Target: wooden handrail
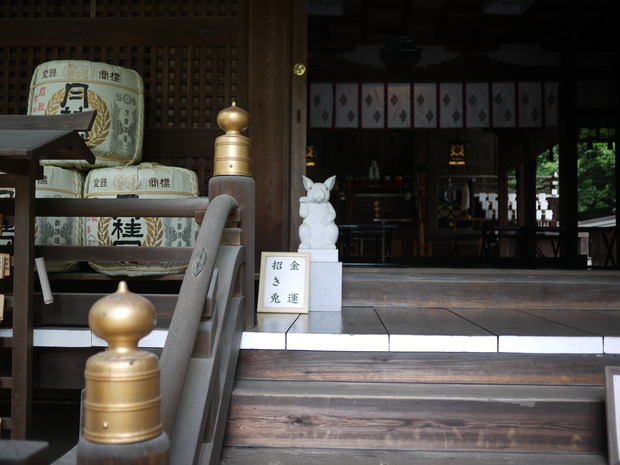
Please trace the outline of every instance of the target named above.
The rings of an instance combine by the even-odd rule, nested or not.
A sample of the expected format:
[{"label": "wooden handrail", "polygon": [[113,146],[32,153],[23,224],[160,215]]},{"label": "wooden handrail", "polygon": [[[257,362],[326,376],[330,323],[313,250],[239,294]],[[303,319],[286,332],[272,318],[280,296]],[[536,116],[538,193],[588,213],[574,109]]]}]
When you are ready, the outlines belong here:
[{"label": "wooden handrail", "polygon": [[[198,211],[205,211],[210,201],[205,197],[194,197],[192,198],[168,199],[57,199],[39,198],[35,200],[35,211],[38,216],[87,217],[117,216],[166,217],[194,217]],[[14,214],[15,199],[0,199],[0,213],[8,215]]]},{"label": "wooden handrail", "polygon": [[166,432],[171,438],[188,367],[196,339],[197,330],[205,304],[222,235],[227,217],[238,205],[236,200],[228,195],[220,195],[211,201],[194,246],[193,252],[180,289],[179,296],[160,361],[161,370],[162,422]]}]

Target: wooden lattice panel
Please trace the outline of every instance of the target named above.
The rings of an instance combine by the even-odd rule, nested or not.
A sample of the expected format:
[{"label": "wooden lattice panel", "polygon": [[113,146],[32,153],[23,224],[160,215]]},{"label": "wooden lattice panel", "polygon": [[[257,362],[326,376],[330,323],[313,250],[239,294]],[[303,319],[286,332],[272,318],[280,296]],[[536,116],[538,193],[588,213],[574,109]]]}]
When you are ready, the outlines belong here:
[{"label": "wooden lattice panel", "polygon": [[74,1],[68,2],[64,0],[47,1],[43,0],[30,0],[13,1],[9,0],[0,4],[0,16],[6,18],[82,18],[115,17],[202,17],[239,16],[239,1],[235,0],[191,0],[172,2],[163,2],[155,0],[129,0],[121,2],[115,2],[104,0],[98,0],[94,2],[90,0]]},{"label": "wooden lattice panel", "polygon": [[[135,0],[122,1],[88,0],[69,2],[58,0],[15,0],[0,3],[0,27],[6,34],[0,38],[0,114],[26,114],[31,76],[37,65],[51,60],[84,60],[109,63],[137,71],[144,80],[145,104],[145,130],[151,136],[156,135],[156,143],[144,142],[149,151],[143,154],[143,161],[155,161],[190,168],[198,173],[201,195],[206,195],[206,187],[212,172],[212,151],[213,133],[204,130],[219,132],[216,121],[217,113],[235,100],[244,106],[246,87],[239,79],[246,79],[243,14],[245,0],[185,0],[181,1]],[[197,130],[197,134],[168,133],[170,129]],[[133,29],[125,27],[128,17],[136,20],[131,22]]]},{"label": "wooden lattice panel", "polygon": [[0,96],[0,114],[26,114],[29,86],[32,73],[37,64],[52,60],[63,59],[97,61],[113,63],[126,68],[135,70],[143,77],[145,86],[146,124],[150,127],[217,127],[215,119],[219,111],[229,105],[237,97],[238,87],[237,79],[238,73],[234,67],[238,65],[237,46],[206,46],[200,47],[51,47],[36,48],[5,47],[0,55]]}]

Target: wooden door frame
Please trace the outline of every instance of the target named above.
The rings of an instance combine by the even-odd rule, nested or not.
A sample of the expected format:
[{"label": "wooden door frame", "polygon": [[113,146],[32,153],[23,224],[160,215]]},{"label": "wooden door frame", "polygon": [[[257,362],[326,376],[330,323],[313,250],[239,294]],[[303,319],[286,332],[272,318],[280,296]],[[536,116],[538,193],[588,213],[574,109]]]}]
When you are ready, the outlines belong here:
[{"label": "wooden door frame", "polygon": [[293,73],[294,63],[306,64],[307,48],[306,3],[302,0],[249,0],[248,79],[248,108],[251,118],[249,133],[253,146],[253,171],[257,189],[256,257],[263,251],[283,251],[296,250],[298,246],[298,199],[303,193],[301,175],[305,173],[306,104],[306,74],[299,76]]}]

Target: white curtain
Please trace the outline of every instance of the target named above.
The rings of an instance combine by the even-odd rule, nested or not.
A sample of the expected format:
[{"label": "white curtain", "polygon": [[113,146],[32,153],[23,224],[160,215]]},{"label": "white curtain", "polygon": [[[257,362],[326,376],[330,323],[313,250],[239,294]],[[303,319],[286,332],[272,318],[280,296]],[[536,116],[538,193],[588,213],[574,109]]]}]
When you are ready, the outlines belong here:
[{"label": "white curtain", "polygon": [[439,87],[439,99],[440,127],[445,128],[462,128],[464,123],[463,106],[463,85],[460,83],[442,83]]},{"label": "white curtain", "polygon": [[468,82],[459,83],[311,83],[309,87],[309,120],[311,128],[464,128],[558,127],[558,82]]},{"label": "white curtain", "polygon": [[412,120],[411,117],[411,85],[408,83],[394,83],[392,84],[387,84],[387,124],[388,128],[410,128]]},{"label": "white curtain", "polygon": [[529,83],[518,83],[518,123],[519,127],[542,127],[543,118],[542,99],[542,90],[541,83],[527,82]]},{"label": "white curtain", "polygon": [[489,83],[465,83],[465,97],[466,127],[471,128],[488,128],[490,125]]},{"label": "white curtain", "polygon": [[334,96],[333,85],[332,83],[311,83],[310,88],[309,99],[310,127],[315,128],[331,128],[333,124],[333,100]]},{"label": "white curtain", "polygon": [[438,123],[437,110],[437,84],[433,83],[415,83],[413,86],[414,128],[436,128]]},{"label": "white curtain", "polygon": [[493,127],[504,128],[515,127],[516,123],[515,89],[515,83],[495,82],[492,86],[491,107],[492,105],[492,119]]},{"label": "white curtain", "polygon": [[385,85],[382,83],[365,83],[361,85],[361,97],[362,119],[362,128],[385,128]]},{"label": "white curtain", "polygon": [[356,83],[337,83],[335,89],[335,126],[339,128],[355,128],[359,127],[359,85]]}]

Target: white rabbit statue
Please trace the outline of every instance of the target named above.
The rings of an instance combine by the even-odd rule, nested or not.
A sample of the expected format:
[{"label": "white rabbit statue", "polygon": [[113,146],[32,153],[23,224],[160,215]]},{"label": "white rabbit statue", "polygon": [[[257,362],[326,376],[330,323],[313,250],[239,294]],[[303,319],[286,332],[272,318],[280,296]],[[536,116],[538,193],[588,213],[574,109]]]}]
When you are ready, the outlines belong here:
[{"label": "white rabbit statue", "polygon": [[304,186],[306,190],[306,196],[300,197],[300,215],[303,221],[299,228],[299,234],[301,242],[299,249],[336,249],[335,245],[338,238],[339,231],[334,222],[336,215],[335,211],[329,200],[331,190],[335,184],[336,176],[329,177],[324,183],[314,182],[306,176],[302,176]]}]

